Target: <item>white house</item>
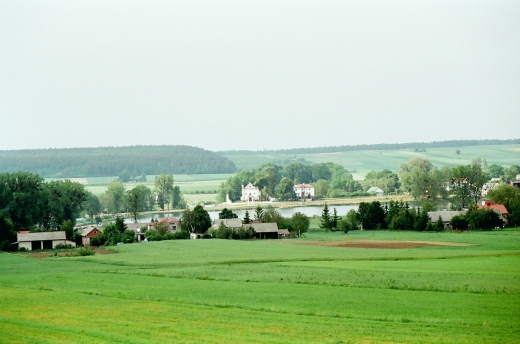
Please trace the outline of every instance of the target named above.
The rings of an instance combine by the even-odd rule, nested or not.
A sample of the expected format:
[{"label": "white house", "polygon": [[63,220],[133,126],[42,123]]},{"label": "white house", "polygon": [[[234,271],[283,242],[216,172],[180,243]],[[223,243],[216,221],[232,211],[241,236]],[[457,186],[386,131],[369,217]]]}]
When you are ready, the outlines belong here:
[{"label": "white house", "polygon": [[246,202],[251,202],[260,201],[261,199],[261,192],[258,187],[253,186],[252,183],[248,183],[245,187],[242,184],[242,195],[240,200]]},{"label": "white house", "polygon": [[312,185],[308,184],[297,184],[293,186],[293,189],[297,197],[301,199],[302,198],[314,198],[314,188]]}]

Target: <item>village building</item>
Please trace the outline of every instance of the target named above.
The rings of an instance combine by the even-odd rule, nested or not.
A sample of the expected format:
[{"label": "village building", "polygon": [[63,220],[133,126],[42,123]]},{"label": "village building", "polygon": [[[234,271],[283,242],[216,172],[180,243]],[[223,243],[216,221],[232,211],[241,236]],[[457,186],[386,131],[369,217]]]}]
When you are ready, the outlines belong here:
[{"label": "village building", "polygon": [[261,192],[258,187],[253,186],[252,183],[248,183],[245,187],[242,184],[242,195],[240,200],[244,202],[248,202],[248,203],[260,201],[261,199]]},{"label": "village building", "polygon": [[83,229],[81,234],[82,238],[82,245],[85,246],[90,246],[91,244],[91,239],[96,237],[102,234],[102,233],[99,229],[95,227],[90,226],[88,227]]},{"label": "village building", "polygon": [[508,212],[506,208],[503,204],[496,204],[489,200],[486,201],[483,201],[482,205],[478,206],[478,209],[490,209],[494,211],[499,214],[500,218],[506,226],[508,222],[507,218]]},{"label": "village building", "polygon": [[284,238],[289,238],[290,236],[290,232],[286,229],[279,229],[278,232],[278,237],[279,239]]},{"label": "village building", "polygon": [[233,229],[237,229],[242,228],[242,220],[238,218],[234,218],[230,219],[215,219],[211,228],[213,229],[217,229],[219,228],[221,223],[223,223],[225,227]]},{"label": "village building", "polygon": [[314,197],[314,188],[311,184],[307,184],[303,183],[301,184],[297,184],[293,186],[293,189],[298,199],[313,199]]},{"label": "village building", "polygon": [[367,193],[375,193],[376,195],[376,197],[380,198],[384,196],[384,192],[381,188],[377,187],[372,187],[367,190]]},{"label": "village building", "polygon": [[17,234],[17,239],[18,249],[34,250],[49,249],[54,249],[58,245],[69,245],[76,248],[75,242],[66,240],[66,233],[63,231],[52,231],[50,232],[35,232],[33,233],[21,232]]},{"label": "village building", "polygon": [[450,228],[450,223],[451,219],[455,216],[461,215],[465,215],[467,211],[468,210],[463,210],[461,211],[442,211],[428,212],[428,216],[429,216],[432,223],[436,223],[437,222],[439,217],[440,217],[445,229]]},{"label": "village building", "polygon": [[259,239],[278,239],[278,228],[277,223],[252,223],[245,226],[252,227],[255,233],[255,237]]}]

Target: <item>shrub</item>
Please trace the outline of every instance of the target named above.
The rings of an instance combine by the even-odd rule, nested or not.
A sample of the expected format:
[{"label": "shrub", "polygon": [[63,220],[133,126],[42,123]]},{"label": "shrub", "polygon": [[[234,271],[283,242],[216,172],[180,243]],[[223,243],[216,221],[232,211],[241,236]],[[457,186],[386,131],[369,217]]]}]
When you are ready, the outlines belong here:
[{"label": "shrub", "polygon": [[470,210],[466,215],[468,221],[472,229],[478,229],[489,230],[498,227],[502,228],[503,223],[498,214],[494,211],[490,209],[482,209],[480,210]]},{"label": "shrub", "polygon": [[466,216],[460,215],[455,215],[450,221],[450,225],[451,225],[453,229],[466,230],[468,229],[468,222],[465,217]]},{"label": "shrub", "polygon": [[62,243],[58,244],[55,247],[55,249],[69,249],[73,247],[69,244],[60,244]]},{"label": "shrub", "polygon": [[85,247],[81,247],[78,251],[78,255],[81,256],[90,256],[95,254],[95,252],[91,249]]}]

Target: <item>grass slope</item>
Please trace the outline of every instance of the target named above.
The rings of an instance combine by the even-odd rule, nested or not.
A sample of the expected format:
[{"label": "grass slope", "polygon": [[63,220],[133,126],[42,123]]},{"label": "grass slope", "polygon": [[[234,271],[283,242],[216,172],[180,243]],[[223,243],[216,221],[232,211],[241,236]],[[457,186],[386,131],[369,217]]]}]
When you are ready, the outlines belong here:
[{"label": "grass slope", "polygon": [[[133,343],[177,342],[198,343],[234,342],[261,343],[294,342],[346,343],[373,342],[513,343],[520,341],[520,230],[509,230],[497,232],[476,232],[467,234],[394,232],[310,233],[306,239],[297,240],[233,241],[216,240],[174,241],[117,246],[118,254],[85,257],[33,259],[17,254],[0,254],[0,325],[3,342],[37,343],[58,342],[110,342]],[[444,246],[407,249],[372,249],[328,247],[314,245],[347,240],[380,240],[445,241],[471,243],[475,246]]]}]

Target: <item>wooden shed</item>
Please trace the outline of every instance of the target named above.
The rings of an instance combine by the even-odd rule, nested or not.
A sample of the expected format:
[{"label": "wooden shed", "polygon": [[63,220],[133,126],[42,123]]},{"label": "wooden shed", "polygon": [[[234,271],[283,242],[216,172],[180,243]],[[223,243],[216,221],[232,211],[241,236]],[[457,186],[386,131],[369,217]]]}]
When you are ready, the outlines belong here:
[{"label": "wooden shed", "polygon": [[95,227],[89,227],[83,230],[81,235],[82,237],[82,245],[85,246],[90,246],[90,243],[91,239],[96,237],[102,234],[102,232],[98,229]]}]

